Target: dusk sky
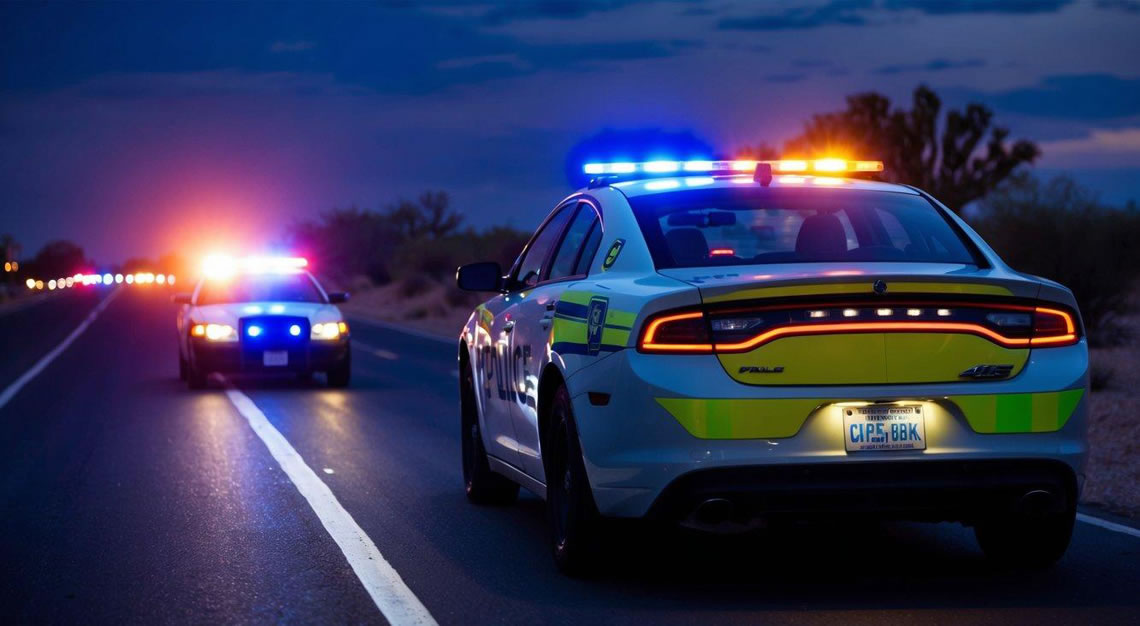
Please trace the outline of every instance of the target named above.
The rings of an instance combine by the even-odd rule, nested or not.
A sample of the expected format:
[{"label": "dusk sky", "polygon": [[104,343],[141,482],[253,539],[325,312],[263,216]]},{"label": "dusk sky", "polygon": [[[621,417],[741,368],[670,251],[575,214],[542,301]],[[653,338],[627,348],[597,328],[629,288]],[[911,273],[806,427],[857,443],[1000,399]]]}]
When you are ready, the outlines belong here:
[{"label": "dusk sky", "polygon": [[725,152],[763,142],[775,145],[796,134],[810,113],[841,109],[846,94],[877,89],[904,105],[919,82],[931,85],[950,107],[977,100],[993,108],[1013,137],[1036,140],[1044,152],[1035,169],[1043,175],[1069,171],[1115,205],[1140,196],[1140,2],[841,0],[811,3],[666,1],[558,2],[497,5],[456,2],[319,4],[3,4],[0,8],[0,164],[0,228],[23,243],[26,257],[50,239],[71,238],[102,262],[214,247],[259,246],[278,237],[284,224],[336,206],[378,207],[430,188],[448,191],[471,224],[531,227],[569,190],[564,171],[566,153],[578,140],[607,127],[689,130]]}]

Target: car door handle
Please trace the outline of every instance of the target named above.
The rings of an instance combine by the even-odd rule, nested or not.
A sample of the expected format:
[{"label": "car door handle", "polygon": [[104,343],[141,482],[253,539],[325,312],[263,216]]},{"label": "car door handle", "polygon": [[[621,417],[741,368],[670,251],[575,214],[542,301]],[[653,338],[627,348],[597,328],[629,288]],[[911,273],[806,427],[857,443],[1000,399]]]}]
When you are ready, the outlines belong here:
[{"label": "car door handle", "polygon": [[545,306],[546,310],[549,311],[554,311],[556,307],[557,301],[553,300],[548,302]]},{"label": "car door handle", "polygon": [[516,322],[513,319],[504,323],[503,328],[503,332],[511,332],[514,327]]}]

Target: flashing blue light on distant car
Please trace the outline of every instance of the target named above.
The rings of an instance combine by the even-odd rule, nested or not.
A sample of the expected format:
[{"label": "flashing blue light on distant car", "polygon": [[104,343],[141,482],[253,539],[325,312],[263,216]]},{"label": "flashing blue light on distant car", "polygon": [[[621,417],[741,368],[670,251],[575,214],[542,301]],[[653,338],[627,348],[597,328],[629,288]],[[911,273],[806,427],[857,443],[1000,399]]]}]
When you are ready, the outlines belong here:
[{"label": "flashing blue light on distant car", "polygon": [[289,327],[289,332],[291,336],[299,336],[301,333],[301,328],[298,324],[294,324]]},{"label": "flashing blue light on distant car", "polygon": [[250,325],[247,329],[247,335],[251,337],[259,337],[262,333],[262,327],[255,325]]}]

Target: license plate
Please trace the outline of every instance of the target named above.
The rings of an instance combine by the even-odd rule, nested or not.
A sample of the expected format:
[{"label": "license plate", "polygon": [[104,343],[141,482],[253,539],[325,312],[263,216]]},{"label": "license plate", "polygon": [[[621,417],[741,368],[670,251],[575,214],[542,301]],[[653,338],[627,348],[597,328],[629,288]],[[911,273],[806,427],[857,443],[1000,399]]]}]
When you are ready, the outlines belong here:
[{"label": "license plate", "polygon": [[263,365],[269,367],[284,366],[288,365],[288,350],[270,350],[263,352]]},{"label": "license plate", "polygon": [[841,407],[846,451],[887,450],[920,450],[926,448],[924,421],[921,405],[870,405],[862,407]]}]

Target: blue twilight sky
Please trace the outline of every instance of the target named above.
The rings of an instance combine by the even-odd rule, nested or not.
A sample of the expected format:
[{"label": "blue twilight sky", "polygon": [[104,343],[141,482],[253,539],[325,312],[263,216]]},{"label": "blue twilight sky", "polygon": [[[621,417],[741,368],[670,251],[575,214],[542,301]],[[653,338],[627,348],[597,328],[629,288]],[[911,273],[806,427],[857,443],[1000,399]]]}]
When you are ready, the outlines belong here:
[{"label": "blue twilight sky", "polygon": [[564,157],[577,140],[606,128],[656,127],[693,133],[725,151],[762,142],[777,145],[794,134],[809,114],[841,108],[845,94],[874,89],[904,103],[919,82],[932,86],[950,107],[977,100],[995,109],[997,122],[1040,144],[1045,154],[1036,167],[1042,173],[1070,172],[1115,205],[1140,196],[1140,1],[1120,0],[837,0],[793,3],[732,0],[486,2],[424,2],[284,4],[218,3],[0,4],[0,231],[14,234],[29,254],[53,237],[75,239],[100,261],[210,247],[256,246],[279,235],[282,224],[334,206],[379,206],[426,189],[446,189],[474,225],[505,223],[528,229],[567,191]]}]

